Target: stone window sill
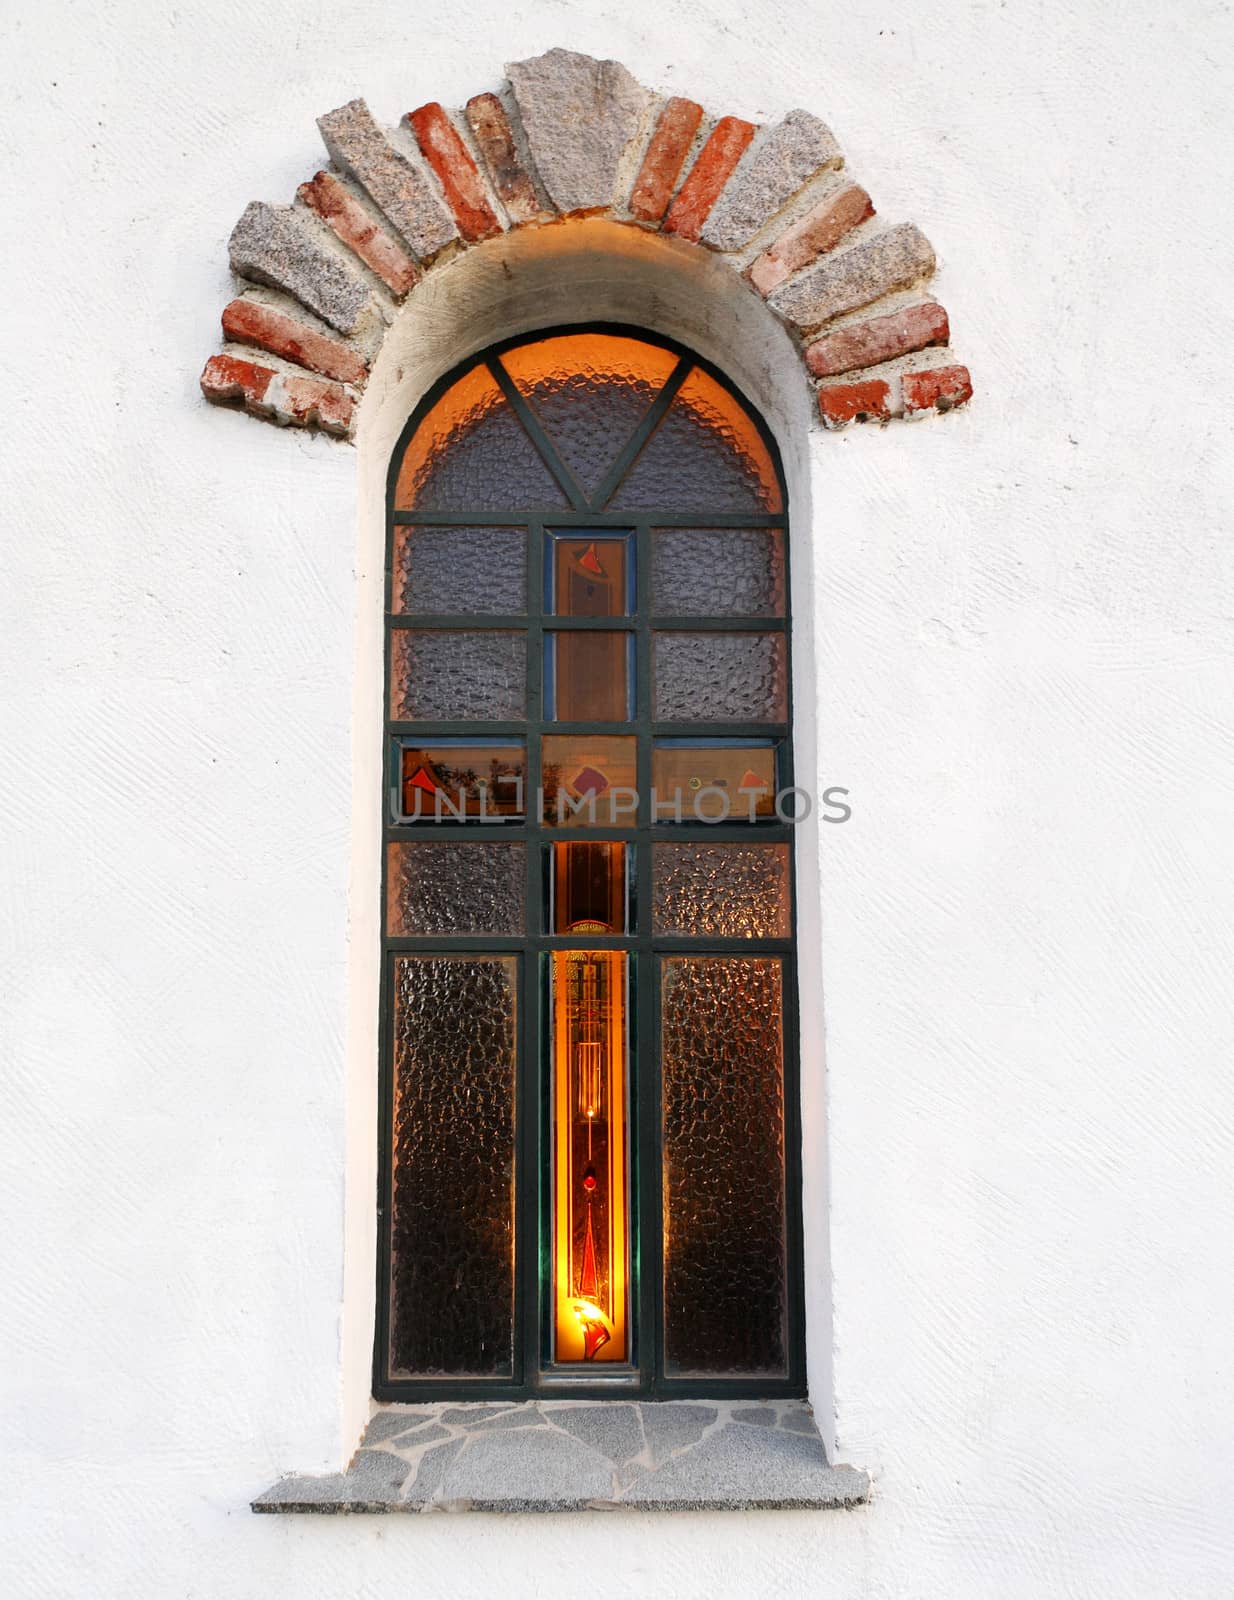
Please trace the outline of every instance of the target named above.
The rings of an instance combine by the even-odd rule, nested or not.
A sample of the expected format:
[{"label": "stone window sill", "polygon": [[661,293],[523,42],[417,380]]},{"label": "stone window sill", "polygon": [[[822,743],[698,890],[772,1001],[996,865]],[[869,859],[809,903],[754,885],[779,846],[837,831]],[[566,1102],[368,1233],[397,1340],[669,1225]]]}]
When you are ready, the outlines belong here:
[{"label": "stone window sill", "polygon": [[868,1498],[867,1474],[846,1465],[829,1465],[808,1403],[781,1401],[553,1402],[385,1405],[371,1418],[353,1462],[342,1474],[285,1477],[251,1503],[257,1513],[377,1513],[447,1511],[532,1512],[595,1510],[817,1509],[855,1506]]}]

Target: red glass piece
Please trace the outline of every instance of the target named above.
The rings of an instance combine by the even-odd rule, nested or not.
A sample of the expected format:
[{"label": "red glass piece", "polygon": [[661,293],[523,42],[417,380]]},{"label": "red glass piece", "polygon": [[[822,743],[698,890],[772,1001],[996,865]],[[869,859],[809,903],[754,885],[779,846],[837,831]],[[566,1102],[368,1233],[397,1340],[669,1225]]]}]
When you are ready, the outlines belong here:
[{"label": "red glass piece", "polygon": [[766,784],[762,778],[748,768],[741,780],[739,788],[743,790],[753,789],[762,790],[766,788]]},{"label": "red glass piece", "polygon": [[593,1299],[599,1294],[599,1287],[590,1204],[587,1209],[586,1228],[583,1262],[579,1286],[579,1294],[589,1299]]},{"label": "red glass piece", "polygon": [[571,786],[577,795],[601,796],[609,787],[609,779],[594,767],[586,766],[571,781]]},{"label": "red glass piece", "polygon": [[424,766],[419,766],[407,781],[409,786],[419,789],[431,794],[436,794],[439,790],[439,786]]},{"label": "red glass piece", "polygon": [[594,541],[579,558],[579,564],[584,570],[601,577],[605,576],[604,569],[599,561]]}]

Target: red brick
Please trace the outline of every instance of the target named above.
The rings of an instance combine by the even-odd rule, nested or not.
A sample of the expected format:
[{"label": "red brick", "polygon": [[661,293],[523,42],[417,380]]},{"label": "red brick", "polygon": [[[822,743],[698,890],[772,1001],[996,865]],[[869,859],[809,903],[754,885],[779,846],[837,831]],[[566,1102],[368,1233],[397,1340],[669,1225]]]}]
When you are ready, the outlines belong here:
[{"label": "red brick", "polygon": [[910,306],[895,312],[846,326],[824,335],[806,348],[805,357],[809,371],[816,377],[826,377],[869,366],[937,344],[946,344],[949,337],[948,315],[941,305],[929,302]]},{"label": "red brick", "polygon": [[633,186],[629,204],[630,213],[641,221],[658,224],[663,216],[703,115],[703,107],[692,101],[678,97],[670,100],[664,108],[646,151],[641,168]]},{"label": "red brick", "polygon": [[891,396],[889,384],[882,380],[868,380],[861,382],[820,388],[818,395],[821,417],[827,428],[839,428],[856,419],[886,421],[891,415]]},{"label": "red brick", "polygon": [[251,299],[241,298],[231,302],[222,313],[223,336],[235,342],[255,346],[330,378],[362,386],[367,378],[367,364],[352,350],[338,341],[322,334],[294,318]]},{"label": "red brick", "polygon": [[324,221],[341,241],[346,245],[398,296],[406,295],[420,274],[413,259],[396,239],[376,222],[348,189],[329,173],[320,170],[312,180],[301,185],[297,192],[298,198]]},{"label": "red brick", "polygon": [[958,364],[930,370],[903,374],[904,413],[911,414],[934,408],[945,411],[964,404],[972,397],[971,377],[967,368]]},{"label": "red brick", "polygon": [[822,254],[831,250],[853,228],[873,215],[874,208],[866,191],[859,186],[850,185],[824,199],[789,229],[752,264],[748,273],[751,282],[765,297],[788,278]]},{"label": "red brick", "polygon": [[206,398],[216,404],[240,404],[252,415],[282,423],[308,427],[316,423],[326,432],[339,436],[350,435],[354,406],[353,399],[340,384],[308,376],[287,375],[264,366],[225,355],[214,355],[207,363],[201,378],[201,388]]},{"label": "red brick", "polygon": [[663,226],[665,232],[674,233],[687,240],[696,241],[714,205],[756,132],[755,125],[729,115],[719,121],[704,145],[672,205]]},{"label": "red brick", "polygon": [[438,180],[464,239],[474,243],[492,237],[501,231],[500,223],[488,201],[483,180],[459,133],[439,103],[430,102],[407,114],[406,119],[424,156]]},{"label": "red brick", "polygon": [[530,176],[518,154],[509,121],[502,103],[494,93],[476,95],[466,103],[465,113],[495,189],[514,226],[531,221],[541,214],[541,207]]}]

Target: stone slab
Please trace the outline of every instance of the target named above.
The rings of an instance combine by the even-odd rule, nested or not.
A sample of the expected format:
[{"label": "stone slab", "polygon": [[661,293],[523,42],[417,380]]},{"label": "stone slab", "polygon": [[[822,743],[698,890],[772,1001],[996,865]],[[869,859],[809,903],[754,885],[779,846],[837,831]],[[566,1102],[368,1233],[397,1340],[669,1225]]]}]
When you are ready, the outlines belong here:
[{"label": "stone slab", "polygon": [[789,199],[817,172],[840,165],[843,156],[829,128],[811,113],[799,109],[791,112],[750,149],[709,215],[700,236],[703,243],[723,252],[739,249],[782,209]]},{"label": "stone slab", "polygon": [[824,257],[768,296],[768,303],[776,313],[802,331],[808,331],[848,311],[856,310],[895,290],[906,288],[931,274],[936,266],[933,248],[914,224],[900,224],[842,251]]},{"label": "stone slab", "polygon": [[457,227],[427,176],[405,156],[377,124],[363,99],[356,99],[318,119],[318,126],[330,157],[362,187],[421,261],[430,259],[459,236]]},{"label": "stone slab", "polygon": [[621,64],[555,48],[542,56],[509,64],[506,68],[537,174],[552,203],[564,214],[608,208],[613,202],[619,170],[626,147],[639,130],[653,98]]},{"label": "stone slab", "polygon": [[284,291],[342,333],[354,333],[375,303],[367,282],[320,241],[305,210],[252,201],[238,221],[229,239],[230,266],[240,276]]},{"label": "stone slab", "polygon": [[[607,1510],[798,1509],[853,1506],[867,1498],[869,1483],[864,1472],[828,1463],[809,1406],[802,1400],[639,1402],[544,1401],[520,1403],[499,1411],[480,1403],[382,1408],[369,1423],[363,1447],[346,1473],[285,1478],[253,1502],[254,1512],[270,1513],[481,1511],[510,1512]],[[403,1430],[420,1421],[414,1436]]]}]

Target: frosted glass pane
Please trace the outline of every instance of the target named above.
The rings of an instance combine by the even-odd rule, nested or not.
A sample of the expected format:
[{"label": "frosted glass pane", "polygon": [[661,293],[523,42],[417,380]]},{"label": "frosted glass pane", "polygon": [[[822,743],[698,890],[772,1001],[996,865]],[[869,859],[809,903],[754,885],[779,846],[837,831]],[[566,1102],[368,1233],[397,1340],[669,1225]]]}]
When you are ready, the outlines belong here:
[{"label": "frosted glass pane", "polygon": [[526,609],[526,531],[503,527],[415,527],[403,525],[395,528],[392,594],[392,609],[397,613],[430,614],[523,614]]},{"label": "frosted glass pane", "polygon": [[783,535],[779,529],[657,529],[653,536],[652,585],[652,611],[665,616],[782,616],[785,602]]},{"label": "frosted glass pane", "polygon": [[661,632],[654,636],[655,716],[658,721],[718,721],[741,722],[782,721],[787,718],[787,680],[784,638],[782,634]]},{"label": "frosted glass pane", "polygon": [[558,336],[526,345],[501,357],[508,372],[528,401],[578,482],[589,492],[597,488],[678,362],[675,354],[637,340],[614,335],[588,332]]},{"label": "frosted glass pane", "polygon": [[394,503],[399,510],[510,511],[567,509],[567,500],[488,369],[481,364],[460,378],[430,411],[407,446],[398,475]]},{"label": "frosted glass pane", "polygon": [[495,934],[516,936],[524,931],[525,855],[522,843],[424,843],[390,844],[387,861],[387,933],[392,937]]},{"label": "frosted glass pane", "polygon": [[513,1358],[516,1005],[517,965],[514,957],[399,956],[393,960],[393,1120],[389,1368],[394,1375],[511,1375]]},{"label": "frosted glass pane", "polygon": [[790,935],[789,853],[787,844],[764,845],[691,843],[653,846],[653,924],[654,932],[687,937],[760,938],[786,938]]},{"label": "frosted glass pane", "polygon": [[391,648],[391,716],[396,720],[467,720],[514,721],[525,716],[525,635],[520,632],[421,631],[400,630],[393,632]]},{"label": "frosted glass pane", "polygon": [[721,385],[697,368],[689,376],[609,503],[609,510],[656,509],[687,513],[698,511],[777,513],[782,510],[782,496],[770,452],[750,415]]},{"label": "frosted glass pane", "polygon": [[786,1249],[781,998],[781,963],[777,958],[675,957],[662,960],[662,1082],[665,1371],[677,1374],[778,1374],[786,1367]]}]

